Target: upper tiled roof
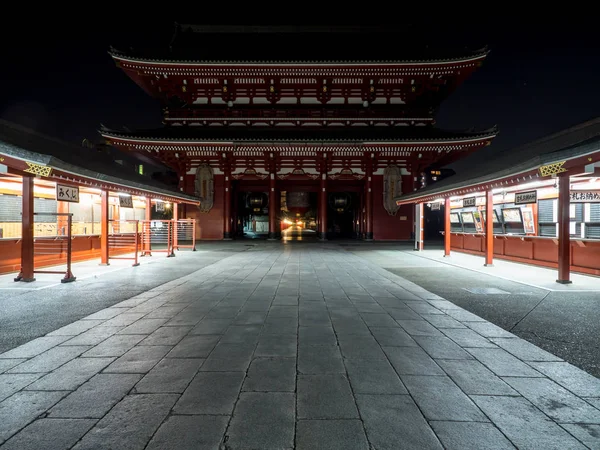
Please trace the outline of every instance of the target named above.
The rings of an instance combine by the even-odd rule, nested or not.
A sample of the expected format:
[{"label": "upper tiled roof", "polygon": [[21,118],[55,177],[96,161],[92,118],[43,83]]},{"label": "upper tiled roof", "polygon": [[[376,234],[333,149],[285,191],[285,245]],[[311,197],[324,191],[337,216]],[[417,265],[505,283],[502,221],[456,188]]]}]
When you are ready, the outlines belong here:
[{"label": "upper tiled roof", "polygon": [[164,48],[145,49],[141,48],[128,50],[111,48],[111,55],[152,62],[207,63],[321,63],[416,63],[461,61],[486,56],[487,48],[472,50],[459,45],[434,48],[423,43],[422,37],[414,37],[413,33],[401,27],[395,27],[269,26],[215,26],[177,25],[171,44]]},{"label": "upper tiled roof", "polygon": [[437,142],[492,138],[498,133],[496,127],[479,131],[450,131],[428,126],[419,127],[415,126],[409,127],[400,126],[390,127],[331,127],[315,129],[308,127],[297,127],[286,129],[282,127],[211,127],[173,126],[163,128],[132,131],[121,131],[104,128],[100,130],[101,135],[133,139],[131,140],[209,142],[221,141],[226,142],[310,142],[346,143],[355,142],[426,142],[433,141]]}]

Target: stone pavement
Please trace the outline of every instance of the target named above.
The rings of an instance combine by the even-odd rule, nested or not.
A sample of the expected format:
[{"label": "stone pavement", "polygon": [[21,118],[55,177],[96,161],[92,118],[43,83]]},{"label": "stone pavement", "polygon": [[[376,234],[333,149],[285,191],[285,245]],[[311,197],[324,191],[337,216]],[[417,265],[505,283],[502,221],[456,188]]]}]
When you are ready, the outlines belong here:
[{"label": "stone pavement", "polygon": [[0,355],[0,449],[347,449],[476,449],[533,448],[556,449],[600,448],[600,380],[469,312],[368,261],[333,245],[261,245],[221,260],[90,315]]}]

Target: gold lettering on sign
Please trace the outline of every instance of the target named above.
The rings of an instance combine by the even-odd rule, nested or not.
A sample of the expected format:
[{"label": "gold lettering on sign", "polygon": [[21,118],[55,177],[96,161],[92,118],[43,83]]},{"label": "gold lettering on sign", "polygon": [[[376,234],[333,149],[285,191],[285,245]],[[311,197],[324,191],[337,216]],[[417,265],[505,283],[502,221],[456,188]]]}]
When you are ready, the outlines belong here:
[{"label": "gold lettering on sign", "polygon": [[49,176],[52,170],[52,168],[47,166],[44,166],[29,162],[26,161],[28,168],[23,171],[25,172],[40,176]]},{"label": "gold lettering on sign", "polygon": [[563,167],[566,161],[561,161],[563,162],[559,162],[542,166],[539,167],[539,172],[541,176],[547,176],[565,172],[568,171]]}]

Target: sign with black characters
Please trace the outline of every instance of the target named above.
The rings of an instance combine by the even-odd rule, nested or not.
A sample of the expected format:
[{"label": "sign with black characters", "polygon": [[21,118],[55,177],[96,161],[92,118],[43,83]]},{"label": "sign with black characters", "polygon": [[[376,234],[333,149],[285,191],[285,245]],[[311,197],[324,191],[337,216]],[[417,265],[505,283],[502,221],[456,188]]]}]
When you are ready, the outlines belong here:
[{"label": "sign with black characters", "polygon": [[515,205],[526,204],[532,204],[537,202],[537,191],[533,190],[534,191],[519,192],[515,193]]},{"label": "sign with black characters", "polygon": [[464,198],[463,201],[463,207],[475,207],[476,205],[476,197],[470,197],[468,198]]},{"label": "sign with black characters", "polygon": [[596,203],[600,202],[600,191],[570,191],[570,203]]},{"label": "sign with black characters", "polygon": [[133,208],[132,196],[128,195],[119,195],[119,203],[120,207],[125,208]]},{"label": "sign with black characters", "polygon": [[56,201],[63,201],[70,202],[79,203],[79,187],[75,186],[59,184],[57,182],[56,187]]}]

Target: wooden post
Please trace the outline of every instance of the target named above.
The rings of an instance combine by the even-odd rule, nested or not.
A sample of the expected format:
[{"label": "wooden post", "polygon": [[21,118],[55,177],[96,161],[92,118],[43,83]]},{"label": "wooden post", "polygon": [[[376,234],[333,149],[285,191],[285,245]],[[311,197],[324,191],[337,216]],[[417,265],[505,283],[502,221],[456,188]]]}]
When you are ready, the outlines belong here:
[{"label": "wooden post", "polygon": [[[68,216],[64,215],[58,215],[57,218],[57,235],[64,236],[68,234],[67,228],[68,224]],[[69,213],[69,203],[63,201],[57,200],[57,213],[62,214]]]},{"label": "wooden post", "polygon": [[108,244],[109,236],[109,190],[102,190],[101,195],[101,261],[100,265],[109,265],[109,242]]},{"label": "wooden post", "polygon": [[141,256],[151,256],[151,214],[152,202],[150,197],[146,197],[145,219],[142,223],[141,230],[141,244],[142,252]]},{"label": "wooden post", "polygon": [[558,277],[557,282],[563,284],[570,284],[570,259],[571,255],[570,240],[570,178],[568,173],[562,173],[558,175],[559,185],[558,208],[558,242]]},{"label": "wooden post", "polygon": [[145,220],[150,221],[151,219],[151,209],[152,207],[151,198],[147,197],[146,200],[145,216]]},{"label": "wooden post", "polygon": [[231,240],[231,178],[230,170],[227,167],[224,171],[224,211],[223,215],[224,225],[223,240]]},{"label": "wooden post", "polygon": [[276,219],[277,221],[277,197],[275,173],[271,172],[269,176],[269,225],[268,240],[276,240],[277,238]]},{"label": "wooden post", "polygon": [[327,175],[327,171],[321,173],[319,200],[320,221],[319,224],[319,237],[322,241],[327,240]]},{"label": "wooden post", "polygon": [[173,234],[173,248],[179,250],[178,245],[178,221],[179,217],[178,210],[178,203],[174,202],[173,205],[173,227],[174,225]]},{"label": "wooden post", "polygon": [[372,189],[372,167],[369,166],[367,169],[366,177],[365,208],[366,222],[365,239],[363,240],[369,241],[373,241],[373,209],[372,202],[373,204]]},{"label": "wooden post", "polygon": [[493,204],[493,194],[491,189],[486,192],[486,209],[485,232],[485,262],[484,266],[489,267],[493,266],[494,245],[493,224],[494,211]]},{"label": "wooden post", "polygon": [[444,257],[450,257],[451,251],[451,224],[450,220],[451,204],[450,199],[448,196],[445,200],[444,223]]},{"label": "wooden post", "polygon": [[14,281],[19,281],[30,282],[35,281],[34,274],[34,176],[22,176],[22,225],[21,248],[21,268],[20,272]]},{"label": "wooden post", "polygon": [[424,247],[423,242],[424,244],[424,203],[416,203],[415,206],[415,251],[422,251]]}]

